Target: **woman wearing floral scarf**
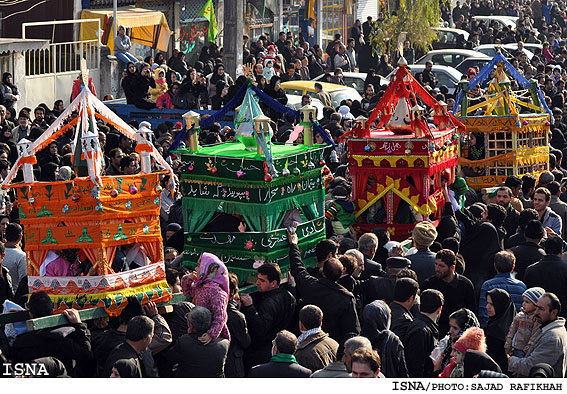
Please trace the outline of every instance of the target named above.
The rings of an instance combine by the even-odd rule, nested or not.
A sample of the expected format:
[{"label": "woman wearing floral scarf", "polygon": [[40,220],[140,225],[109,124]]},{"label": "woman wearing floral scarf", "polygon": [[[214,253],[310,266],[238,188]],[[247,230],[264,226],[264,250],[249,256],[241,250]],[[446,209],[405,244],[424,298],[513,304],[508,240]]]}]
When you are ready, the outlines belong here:
[{"label": "woman wearing floral scarf", "polygon": [[181,282],[183,292],[185,296],[193,298],[193,303],[197,306],[202,306],[210,310],[212,317],[212,321],[211,326],[207,333],[203,334],[199,339],[202,343],[207,344],[212,340],[220,336],[230,340],[230,336],[227,324],[227,307],[229,296],[229,288],[228,271],[225,265],[216,255],[209,253],[203,253],[199,260],[195,271],[184,276]]}]

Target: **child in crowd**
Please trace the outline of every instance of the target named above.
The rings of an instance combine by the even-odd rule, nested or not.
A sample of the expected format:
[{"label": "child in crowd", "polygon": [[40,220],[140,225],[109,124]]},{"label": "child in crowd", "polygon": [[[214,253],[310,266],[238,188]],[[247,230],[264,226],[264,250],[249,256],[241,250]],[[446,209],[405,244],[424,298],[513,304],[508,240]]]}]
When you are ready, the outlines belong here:
[{"label": "child in crowd", "polygon": [[333,230],[336,235],[347,235],[350,231],[350,227],[355,221],[354,211],[355,207],[354,204],[350,198],[347,188],[341,185],[334,187],[332,194],[334,201],[327,209],[325,215],[327,220],[330,220]]},{"label": "child in crowd", "polygon": [[227,308],[229,296],[229,284],[228,271],[225,265],[216,255],[204,252],[200,258],[195,271],[183,276],[181,283],[183,292],[185,296],[193,298],[193,303],[197,306],[203,306],[210,310],[212,317],[211,327],[206,333],[199,337],[199,340],[206,345],[212,340],[220,336],[230,340],[230,336],[227,324]]},{"label": "child in crowd", "polygon": [[510,327],[505,343],[505,349],[506,353],[518,357],[523,358],[528,351],[533,340],[540,330],[540,324],[535,319],[536,305],[539,299],[546,291],[540,287],[534,287],[526,290],[523,294],[523,301],[521,311],[517,313]]}]

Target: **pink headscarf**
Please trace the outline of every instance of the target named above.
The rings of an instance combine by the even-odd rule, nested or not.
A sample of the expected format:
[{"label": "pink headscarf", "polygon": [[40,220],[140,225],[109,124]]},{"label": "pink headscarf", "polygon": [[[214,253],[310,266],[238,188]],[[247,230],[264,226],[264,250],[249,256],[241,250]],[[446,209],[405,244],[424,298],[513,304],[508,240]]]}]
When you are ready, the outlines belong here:
[{"label": "pink headscarf", "polygon": [[192,286],[195,287],[203,285],[212,282],[219,284],[222,289],[229,295],[229,288],[228,271],[225,265],[216,255],[204,252],[201,257],[200,269],[199,274],[199,278],[194,281]]}]

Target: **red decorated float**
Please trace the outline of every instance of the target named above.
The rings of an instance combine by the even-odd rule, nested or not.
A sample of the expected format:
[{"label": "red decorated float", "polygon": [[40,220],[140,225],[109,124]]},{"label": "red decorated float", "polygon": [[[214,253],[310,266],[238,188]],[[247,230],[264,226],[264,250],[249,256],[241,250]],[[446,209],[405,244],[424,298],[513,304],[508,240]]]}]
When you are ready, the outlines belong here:
[{"label": "red decorated float", "polygon": [[356,206],[356,221],[354,228],[359,233],[367,232],[377,227],[387,228],[394,239],[406,239],[415,223],[428,218],[434,221],[439,218],[444,201],[440,186],[442,173],[451,178],[450,183],[454,179],[459,153],[459,131],[464,131],[464,126],[448,111],[445,103],[436,101],[417,81],[408,70],[403,57],[387,89],[368,119],[362,117],[356,118],[357,126],[343,137],[348,146],[349,171],[352,178],[353,200]]}]

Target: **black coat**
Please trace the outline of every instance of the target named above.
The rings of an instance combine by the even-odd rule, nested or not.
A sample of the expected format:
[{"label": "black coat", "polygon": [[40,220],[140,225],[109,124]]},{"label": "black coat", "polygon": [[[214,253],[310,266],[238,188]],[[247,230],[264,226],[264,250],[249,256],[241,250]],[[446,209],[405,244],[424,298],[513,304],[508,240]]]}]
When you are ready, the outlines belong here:
[{"label": "black coat", "polygon": [[6,299],[12,300],[14,296],[12,290],[12,282],[11,277],[6,267],[1,266],[0,275],[0,305],[4,303]]},{"label": "black coat", "polygon": [[[536,263],[542,259],[545,255],[545,251],[536,244],[531,242],[525,242],[521,244],[512,248],[511,251],[515,254],[516,260],[515,270],[517,273],[515,278],[524,282],[525,276],[525,272],[527,268],[531,265]],[[547,289],[547,286],[541,286],[545,289]],[[548,279],[551,275],[550,276],[548,272]]]},{"label": "black coat", "polygon": [[78,362],[87,362],[92,358],[91,347],[90,332],[84,323],[43,329],[32,331],[17,336],[11,350],[12,357],[14,362],[29,362],[37,358],[44,357],[55,357],[64,363],[67,370],[71,376],[73,376],[74,360]]},{"label": "black coat", "polygon": [[254,294],[253,299],[254,303],[248,307],[242,306],[241,311],[245,317],[252,343],[246,352],[245,362],[247,369],[255,365],[261,364],[269,361],[271,356],[272,341],[278,332],[284,329],[289,329],[295,313],[296,301],[293,295],[283,288],[280,287],[268,292],[259,292]]},{"label": "black coat", "polygon": [[311,370],[308,369],[295,363],[269,362],[264,364],[258,365],[251,369],[248,377],[253,378],[308,378],[311,374]]},{"label": "black coat", "polygon": [[123,360],[132,366],[130,376],[124,376],[126,377],[137,378],[148,377],[144,375],[144,368],[142,358],[126,341],[117,346],[111,353],[106,360],[103,377],[110,377],[113,367],[117,361]]},{"label": "black coat", "polygon": [[176,376],[185,378],[194,377],[198,377],[219,378],[224,377],[224,367],[229,347],[229,341],[221,337],[215,339],[205,345],[198,340],[200,334],[194,333],[182,335],[172,347],[167,350],[166,357],[174,364],[179,364],[177,369]]},{"label": "black coat", "polygon": [[383,300],[387,303],[393,302],[395,284],[397,278],[392,276],[384,277],[373,276],[361,282],[360,285],[363,294],[364,306],[376,300]]},{"label": "black coat", "polygon": [[389,304],[391,316],[391,321],[390,330],[394,333],[403,341],[405,339],[408,330],[414,319],[410,311],[400,304],[396,302],[392,302]]},{"label": "black coat", "polygon": [[323,318],[322,329],[340,344],[344,344],[345,340],[360,333],[360,325],[356,309],[355,296],[340,285],[325,278],[316,278],[308,274],[301,260],[299,250],[297,245],[290,245],[290,266],[291,272],[296,281],[298,291],[305,304],[312,304],[317,306],[323,310]]},{"label": "black coat", "polygon": [[225,366],[225,376],[229,378],[236,377],[245,377],[245,372],[243,359],[244,355],[244,350],[250,346],[251,340],[248,330],[245,316],[237,308],[235,301],[229,301],[227,308],[228,319],[227,324],[231,338],[230,345]]},{"label": "black coat", "polygon": [[506,235],[505,239],[509,238],[517,232],[519,224],[519,214],[514,208],[510,206],[507,210],[507,214],[503,224],[503,226],[506,231]]},{"label": "black coat", "polygon": [[475,288],[475,294],[479,295],[482,284],[487,280],[492,278],[496,273],[494,267],[494,255],[502,249],[498,232],[494,226],[490,223],[479,223],[475,221],[471,215],[467,215],[467,211],[457,211],[455,213],[458,220],[464,224],[465,230],[460,246],[460,252],[467,263],[465,272],[465,276],[470,279]]},{"label": "black coat", "polygon": [[396,334],[389,330],[367,332],[363,329],[361,335],[366,337],[371,341],[373,349],[377,350],[380,356],[381,364],[380,372],[387,378],[405,378],[409,377],[405,359],[404,347],[401,341]]},{"label": "black coat", "polygon": [[451,283],[447,283],[435,275],[425,280],[422,285],[421,290],[432,289],[440,291],[444,297],[444,305],[438,322],[440,335],[445,335],[449,329],[449,316],[454,312],[462,308],[466,308],[472,311],[476,311],[476,299],[473,284],[469,279],[459,274],[455,274],[455,278]]},{"label": "black coat", "polygon": [[372,276],[386,277],[388,275],[382,269],[382,265],[375,261],[370,259],[364,254],[364,271],[360,275],[360,279],[363,280],[369,279]]},{"label": "black coat", "polygon": [[437,324],[428,317],[421,313],[412,323],[409,328],[404,343],[404,348],[407,349],[406,356],[406,362],[409,374],[411,378],[424,377],[429,378],[434,377],[434,367],[430,355],[438,342],[439,333]]},{"label": "black coat", "polygon": [[567,262],[562,257],[554,255],[546,255],[538,262],[529,266],[525,271],[524,282],[528,288],[535,287],[543,287],[546,291],[554,293],[559,299],[562,306],[560,316],[567,317]]}]

